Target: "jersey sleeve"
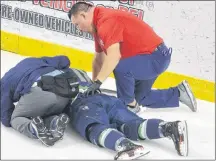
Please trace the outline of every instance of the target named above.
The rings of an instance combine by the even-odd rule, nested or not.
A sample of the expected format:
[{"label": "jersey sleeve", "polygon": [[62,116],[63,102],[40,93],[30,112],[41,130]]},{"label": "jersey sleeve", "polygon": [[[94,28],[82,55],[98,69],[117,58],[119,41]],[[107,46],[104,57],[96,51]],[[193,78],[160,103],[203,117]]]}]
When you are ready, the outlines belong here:
[{"label": "jersey sleeve", "polygon": [[100,26],[99,30],[98,34],[99,32],[99,37],[100,37],[104,44],[104,48],[106,51],[108,47],[109,48],[112,44],[123,42],[123,37],[124,25],[120,22],[122,21],[120,21],[115,18],[116,19],[111,19],[106,21]]},{"label": "jersey sleeve", "polygon": [[103,51],[98,42],[98,40],[96,36],[97,35],[94,35],[94,39],[95,47],[95,52],[99,53]]}]

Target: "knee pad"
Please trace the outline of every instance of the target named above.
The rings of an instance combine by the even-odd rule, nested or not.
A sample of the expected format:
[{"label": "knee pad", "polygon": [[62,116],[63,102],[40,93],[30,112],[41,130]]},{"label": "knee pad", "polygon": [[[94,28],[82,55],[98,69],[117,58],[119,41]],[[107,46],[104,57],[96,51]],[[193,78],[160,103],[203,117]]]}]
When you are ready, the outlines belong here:
[{"label": "knee pad", "polygon": [[126,137],[132,140],[140,140],[139,138],[138,129],[140,125],[143,121],[146,121],[142,119],[138,120],[136,120],[128,122],[122,125],[123,127],[122,126],[122,131],[125,135]]},{"label": "knee pad", "polygon": [[86,129],[86,137],[88,141],[96,145],[100,146],[99,143],[98,139],[101,133],[102,132],[106,129],[110,127],[109,126],[97,123],[92,123],[94,124],[90,124]]}]

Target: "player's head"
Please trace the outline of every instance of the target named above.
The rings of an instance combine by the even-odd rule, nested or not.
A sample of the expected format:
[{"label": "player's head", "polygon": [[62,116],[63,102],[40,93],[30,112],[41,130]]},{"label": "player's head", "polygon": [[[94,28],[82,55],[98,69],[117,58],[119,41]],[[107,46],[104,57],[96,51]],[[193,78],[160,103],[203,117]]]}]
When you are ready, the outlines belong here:
[{"label": "player's head", "polygon": [[79,2],[78,2],[72,6],[72,7],[68,13],[68,16],[69,18],[72,22],[74,24],[81,30],[87,32],[93,32],[92,22],[93,18],[93,11],[91,10],[94,6],[90,3],[83,1]]}]

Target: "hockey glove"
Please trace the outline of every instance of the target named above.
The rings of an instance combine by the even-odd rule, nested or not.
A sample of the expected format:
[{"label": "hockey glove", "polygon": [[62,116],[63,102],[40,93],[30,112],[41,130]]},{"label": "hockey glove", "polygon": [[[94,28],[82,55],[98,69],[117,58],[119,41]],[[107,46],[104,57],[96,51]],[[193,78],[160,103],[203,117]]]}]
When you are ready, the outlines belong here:
[{"label": "hockey glove", "polygon": [[94,81],[92,85],[88,87],[88,88],[84,93],[85,96],[87,97],[91,95],[94,95],[96,93],[101,93],[100,88],[100,87],[102,83],[101,81],[97,80],[95,81]]}]

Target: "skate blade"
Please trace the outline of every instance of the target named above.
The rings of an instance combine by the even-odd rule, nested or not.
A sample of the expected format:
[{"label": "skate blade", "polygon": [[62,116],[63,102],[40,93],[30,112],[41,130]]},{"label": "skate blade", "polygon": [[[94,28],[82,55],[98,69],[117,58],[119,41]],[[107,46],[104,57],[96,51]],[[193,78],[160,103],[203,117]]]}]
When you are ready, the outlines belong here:
[{"label": "skate blade", "polygon": [[[187,125],[186,121],[183,121],[178,124],[178,129],[179,133],[181,136],[179,145],[180,147],[179,146],[180,151],[180,155],[183,156],[188,156],[189,149],[188,148],[188,132]],[[183,139],[182,137],[183,135]]]},{"label": "skate blade", "polygon": [[192,91],[192,90],[189,85],[187,81],[185,80],[184,79],[183,83],[187,92],[188,96],[189,95],[191,103],[192,103],[193,109],[190,109],[194,112],[198,111],[197,110],[197,102],[195,97]]},{"label": "skate blade", "polygon": [[121,156],[120,156],[115,160],[132,160],[137,159],[148,154],[149,152],[150,154],[150,151],[143,148],[140,148],[136,149],[133,153],[135,154],[131,155],[130,155],[126,152],[122,153]]}]

